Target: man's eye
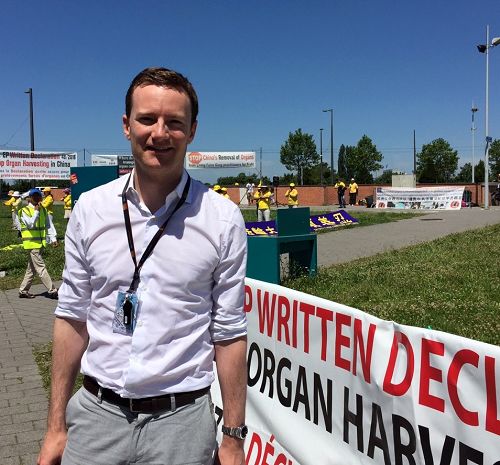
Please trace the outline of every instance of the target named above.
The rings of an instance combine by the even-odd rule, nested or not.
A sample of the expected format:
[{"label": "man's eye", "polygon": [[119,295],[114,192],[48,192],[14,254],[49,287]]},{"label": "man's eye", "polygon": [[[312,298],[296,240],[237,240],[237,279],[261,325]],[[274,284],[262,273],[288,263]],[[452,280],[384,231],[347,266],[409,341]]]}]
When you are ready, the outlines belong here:
[{"label": "man's eye", "polygon": [[149,125],[154,123],[154,119],[151,117],[141,117],[140,119],[139,117],[139,122],[143,124]]}]

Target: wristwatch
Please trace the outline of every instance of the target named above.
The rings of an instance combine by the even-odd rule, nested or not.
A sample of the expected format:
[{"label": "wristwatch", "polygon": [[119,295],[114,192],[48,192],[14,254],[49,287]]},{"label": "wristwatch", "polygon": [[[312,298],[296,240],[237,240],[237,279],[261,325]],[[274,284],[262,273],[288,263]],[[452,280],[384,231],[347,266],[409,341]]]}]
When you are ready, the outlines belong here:
[{"label": "wristwatch", "polygon": [[242,425],[238,427],[230,427],[223,425],[222,428],[222,433],[231,437],[241,439],[245,439],[248,433],[248,429],[246,425]]}]

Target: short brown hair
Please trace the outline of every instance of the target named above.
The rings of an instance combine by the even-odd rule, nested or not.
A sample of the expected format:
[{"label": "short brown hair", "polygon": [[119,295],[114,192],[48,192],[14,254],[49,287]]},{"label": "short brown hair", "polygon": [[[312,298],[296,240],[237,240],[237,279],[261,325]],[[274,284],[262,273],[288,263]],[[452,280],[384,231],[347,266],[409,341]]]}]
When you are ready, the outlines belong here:
[{"label": "short brown hair", "polygon": [[142,87],[148,85],[154,85],[162,87],[172,88],[187,94],[191,104],[191,125],[197,120],[198,110],[198,98],[193,86],[185,76],[175,71],[161,67],[150,67],[141,71],[132,81],[129,87],[126,95],[125,104],[126,116],[130,117],[132,106],[132,94],[137,87]]}]

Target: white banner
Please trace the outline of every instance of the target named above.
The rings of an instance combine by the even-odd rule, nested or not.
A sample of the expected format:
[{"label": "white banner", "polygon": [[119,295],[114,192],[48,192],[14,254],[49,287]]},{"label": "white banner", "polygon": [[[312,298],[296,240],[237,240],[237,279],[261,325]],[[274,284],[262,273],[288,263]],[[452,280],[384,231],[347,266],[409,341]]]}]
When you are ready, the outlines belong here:
[{"label": "white banner", "polygon": [[70,173],[70,168],[77,166],[77,153],[55,152],[5,151],[0,151],[0,178],[7,179],[47,179],[51,180],[62,179],[69,179]]},{"label": "white banner", "polygon": [[376,187],[376,208],[416,209],[423,209],[456,210],[461,208],[464,187],[449,186],[439,187],[405,188],[396,188]]},{"label": "white banner", "polygon": [[[249,432],[245,445],[247,465],[306,465],[331,464],[354,465],[366,464],[403,465],[500,465],[500,347],[436,331],[406,326],[376,318],[356,309],[279,286],[246,278],[245,307],[249,323],[247,421]],[[212,389],[219,429],[222,415],[219,387],[216,383]]]},{"label": "white banner", "polygon": [[256,164],[256,152],[188,152],[186,158],[186,169],[211,168],[255,168]]},{"label": "white banner", "polygon": [[118,155],[98,154],[92,154],[91,157],[91,166],[111,166],[118,165]]}]

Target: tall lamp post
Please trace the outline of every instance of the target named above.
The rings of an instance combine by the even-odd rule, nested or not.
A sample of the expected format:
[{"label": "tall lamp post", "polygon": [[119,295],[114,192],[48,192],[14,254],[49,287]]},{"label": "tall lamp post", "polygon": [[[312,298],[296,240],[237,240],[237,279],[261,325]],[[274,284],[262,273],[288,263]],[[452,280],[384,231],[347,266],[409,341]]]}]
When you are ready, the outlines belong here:
[{"label": "tall lamp post", "polygon": [[330,114],[330,150],[331,166],[332,186],[334,183],[334,165],[333,144],[333,109],[325,109],[327,110],[323,110],[323,112],[329,112]]},{"label": "tall lamp post", "polygon": [[486,144],[485,149],[485,186],[484,193],[485,197],[484,202],[484,208],[489,209],[489,147],[492,139],[489,135],[489,49],[500,44],[500,37],[493,38],[490,44],[489,33],[489,24],[486,27],[486,44],[482,44],[477,46],[479,53],[486,53],[486,90],[485,113],[485,140]]},{"label": "tall lamp post", "polygon": [[476,183],[475,182],[475,133],[476,129],[475,124],[475,118],[474,116],[478,109],[474,104],[474,102],[473,101],[471,110],[472,114],[472,125],[471,129],[472,135],[472,184]]},{"label": "tall lamp post", "polygon": [[322,187],[323,185],[323,136],[322,136],[324,128],[320,128],[320,183]]},{"label": "tall lamp post", "polygon": [[24,92],[29,95],[29,99],[30,119],[30,141],[31,149],[32,153],[35,149],[34,140],[34,133],[33,112],[33,97],[32,88],[30,88]]}]

